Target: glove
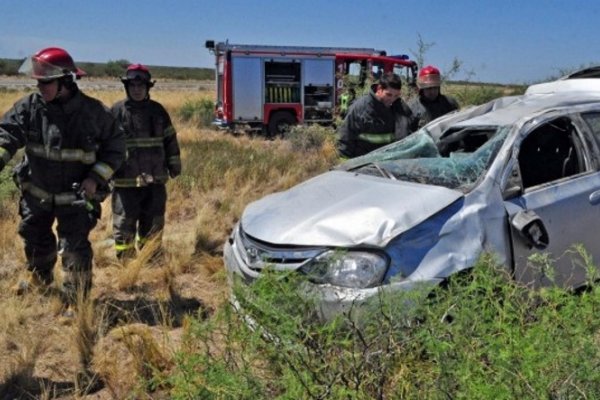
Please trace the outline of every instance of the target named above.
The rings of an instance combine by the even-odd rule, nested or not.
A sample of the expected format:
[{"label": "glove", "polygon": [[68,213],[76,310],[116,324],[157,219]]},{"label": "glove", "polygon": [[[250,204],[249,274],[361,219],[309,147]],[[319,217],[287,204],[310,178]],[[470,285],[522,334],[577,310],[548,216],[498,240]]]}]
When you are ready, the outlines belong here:
[{"label": "glove", "polygon": [[90,178],[85,178],[81,184],[81,189],[84,193],[85,197],[88,199],[93,199],[97,189],[97,183],[94,179]]}]

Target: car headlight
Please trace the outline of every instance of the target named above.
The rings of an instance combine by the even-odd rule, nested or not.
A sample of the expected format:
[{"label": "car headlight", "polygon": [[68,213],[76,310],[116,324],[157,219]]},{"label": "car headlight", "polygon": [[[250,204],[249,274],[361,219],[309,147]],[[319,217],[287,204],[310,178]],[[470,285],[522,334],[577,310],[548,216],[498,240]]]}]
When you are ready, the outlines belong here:
[{"label": "car headlight", "polygon": [[365,251],[327,251],[312,259],[303,264],[300,270],[307,275],[312,282],[319,284],[330,284],[336,286],[351,288],[367,288],[376,286],[381,284],[389,264],[389,259],[385,254],[381,253]]}]

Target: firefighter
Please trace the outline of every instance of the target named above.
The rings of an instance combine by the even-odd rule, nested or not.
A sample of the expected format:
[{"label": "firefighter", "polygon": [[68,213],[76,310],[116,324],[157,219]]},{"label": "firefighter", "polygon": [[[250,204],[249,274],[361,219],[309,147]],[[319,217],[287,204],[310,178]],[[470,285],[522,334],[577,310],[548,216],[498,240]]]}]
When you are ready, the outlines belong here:
[{"label": "firefighter", "polygon": [[[169,177],[174,178],[181,173],[180,151],[175,131],[168,113],[160,103],[150,99],[149,91],[154,86],[149,69],[140,64],[132,64],[127,68],[125,76],[121,78],[126,92],[127,98],[114,104],[111,110],[121,132],[126,137],[127,159],[120,169],[115,174],[112,200],[113,226],[116,256],[124,262],[134,257],[137,249],[141,249],[151,237],[160,241],[165,222],[165,215],[167,195],[165,185]],[[159,249],[155,254],[161,254]]]},{"label": "firefighter", "polygon": [[441,87],[441,78],[440,71],[434,66],[429,65],[420,69],[417,80],[418,95],[409,102],[409,106],[414,116],[414,129],[419,129],[428,123],[441,116],[455,110],[460,109],[457,101],[452,97],[441,94],[440,85]]},{"label": "firefighter", "polygon": [[338,152],[342,158],[351,158],[363,155],[378,148],[403,138],[411,133],[412,117],[410,109],[400,97],[401,93],[401,78],[395,74],[387,74],[382,76],[378,83],[372,86],[370,92],[353,102],[339,130],[339,136],[337,144]]},{"label": "firefighter", "polygon": [[[100,203],[97,194],[105,189],[114,172],[123,162],[125,155],[125,142],[122,133],[116,129],[115,121],[110,112],[100,101],[86,95],[79,90],[76,81],[86,73],[78,68],[67,51],[56,46],[41,50],[25,60],[18,72],[28,74],[37,81],[38,92],[26,96],[20,100],[0,120],[0,170],[4,167],[20,148],[24,147],[24,157],[15,169],[13,176],[21,192],[19,212],[21,219],[17,232],[23,238],[28,271],[27,276],[13,288],[17,295],[36,287],[47,289],[54,281],[53,268],[60,253],[64,273],[61,290],[68,315],[79,294],[88,295],[92,285],[92,250],[88,235],[99,217]],[[56,235],[52,230],[56,221]]]}]

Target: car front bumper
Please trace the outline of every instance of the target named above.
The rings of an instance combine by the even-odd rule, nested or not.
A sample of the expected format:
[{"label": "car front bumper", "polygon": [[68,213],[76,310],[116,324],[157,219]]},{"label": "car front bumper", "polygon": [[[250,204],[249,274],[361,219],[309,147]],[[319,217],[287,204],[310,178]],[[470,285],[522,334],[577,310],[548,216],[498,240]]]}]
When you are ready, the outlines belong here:
[{"label": "car front bumper", "polygon": [[[424,281],[402,280],[377,287],[360,289],[337,287],[325,284],[318,285],[309,283],[305,284],[307,298],[316,299],[320,316],[326,321],[342,315],[356,319],[363,311],[384,301],[384,295],[412,291],[418,288],[424,289],[420,292],[424,295],[430,292],[432,288],[440,283],[441,279],[431,279]],[[228,277],[228,282],[231,288],[240,281],[249,284],[260,277],[260,273],[248,267],[241,256],[235,242],[226,241],[224,248],[224,261]],[[232,292],[231,300],[234,305],[238,304]],[[413,295],[406,298],[414,300]]]}]

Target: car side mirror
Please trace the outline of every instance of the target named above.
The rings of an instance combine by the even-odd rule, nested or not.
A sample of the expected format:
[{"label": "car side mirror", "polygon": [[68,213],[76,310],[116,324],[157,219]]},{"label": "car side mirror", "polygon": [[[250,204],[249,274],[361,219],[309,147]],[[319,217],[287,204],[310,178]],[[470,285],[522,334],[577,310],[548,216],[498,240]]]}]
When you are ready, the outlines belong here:
[{"label": "car side mirror", "polygon": [[528,211],[520,211],[513,216],[511,220],[511,224],[525,241],[529,248],[535,247],[536,249],[541,250],[545,249],[549,244],[549,240],[547,231],[542,221],[534,211],[526,210]]}]

